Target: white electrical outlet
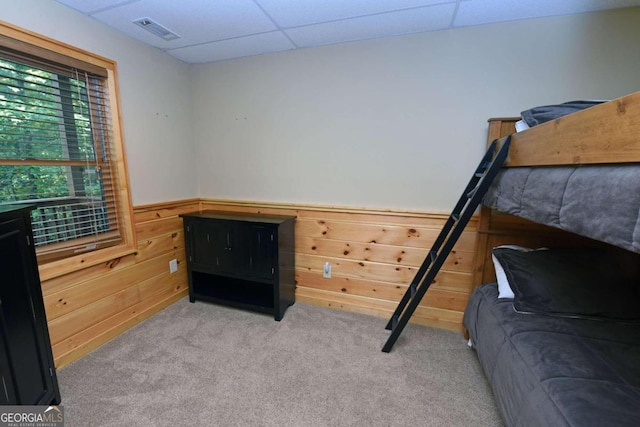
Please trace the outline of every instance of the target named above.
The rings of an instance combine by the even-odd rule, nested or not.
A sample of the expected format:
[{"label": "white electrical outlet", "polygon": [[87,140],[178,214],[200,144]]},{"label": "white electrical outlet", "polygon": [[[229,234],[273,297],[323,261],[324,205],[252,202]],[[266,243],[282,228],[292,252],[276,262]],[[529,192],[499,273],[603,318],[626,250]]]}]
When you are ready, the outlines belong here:
[{"label": "white electrical outlet", "polygon": [[169,261],[169,267],[170,273],[174,273],[177,272],[178,268],[178,264],[177,259],[174,259]]},{"label": "white electrical outlet", "polygon": [[323,278],[331,278],[331,266],[329,262],[325,262],[323,270]]}]

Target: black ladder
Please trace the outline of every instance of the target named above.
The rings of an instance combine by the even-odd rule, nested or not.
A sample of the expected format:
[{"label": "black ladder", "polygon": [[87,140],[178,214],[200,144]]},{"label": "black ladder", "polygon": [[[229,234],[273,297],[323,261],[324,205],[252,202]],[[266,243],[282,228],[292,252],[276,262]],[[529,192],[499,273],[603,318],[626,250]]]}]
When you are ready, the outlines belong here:
[{"label": "black ladder", "polygon": [[436,276],[447,257],[496,176],[506,159],[510,143],[509,135],[494,157],[497,144],[497,139],[492,142],[436,240],[385,328],[392,331],[383,348],[382,352],[390,352],[393,346]]}]

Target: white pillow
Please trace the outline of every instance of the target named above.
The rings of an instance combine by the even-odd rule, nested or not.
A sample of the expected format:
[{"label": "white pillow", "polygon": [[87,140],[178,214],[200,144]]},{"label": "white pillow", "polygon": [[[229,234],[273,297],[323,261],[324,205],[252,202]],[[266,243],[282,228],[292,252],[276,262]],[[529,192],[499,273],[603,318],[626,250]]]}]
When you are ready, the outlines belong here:
[{"label": "white pillow", "polygon": [[525,130],[529,129],[530,126],[527,124],[525,120],[520,120],[516,122],[515,125],[516,132],[521,132]]},{"label": "white pillow", "polygon": [[[498,298],[512,299],[516,297],[515,296],[509,283],[504,270],[502,266],[494,255],[492,253],[492,258],[496,275],[497,282],[498,286]],[[520,246],[516,245],[502,245],[494,248],[504,248],[516,250],[526,252],[540,250],[544,250],[547,248],[542,248],[534,249]]]}]

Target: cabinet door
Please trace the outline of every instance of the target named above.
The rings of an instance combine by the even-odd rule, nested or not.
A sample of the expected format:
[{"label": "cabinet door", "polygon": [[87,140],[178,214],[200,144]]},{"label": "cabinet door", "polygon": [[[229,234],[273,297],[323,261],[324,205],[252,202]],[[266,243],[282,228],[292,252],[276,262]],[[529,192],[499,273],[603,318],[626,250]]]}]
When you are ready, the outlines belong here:
[{"label": "cabinet door", "polygon": [[233,256],[233,271],[235,275],[242,276],[252,279],[271,279],[274,274],[275,245],[274,231],[273,227],[258,224],[244,223],[238,223],[233,224],[231,235],[231,245]]},{"label": "cabinet door", "polygon": [[[42,404],[51,399],[53,388],[52,374],[46,357],[45,340],[43,329],[46,325],[43,313],[35,313],[34,298],[41,298],[38,280],[34,273],[37,266],[33,265],[31,250],[28,243],[25,225],[22,220],[14,219],[0,224],[0,270],[3,276],[0,288],[0,323],[6,359],[2,363],[2,370],[8,369],[10,375],[5,376],[3,371],[3,380],[7,386],[6,397],[9,402],[17,404],[27,404],[31,405]],[[10,387],[6,382],[14,382]]]},{"label": "cabinet door", "polygon": [[6,344],[6,337],[4,333],[4,325],[0,329],[0,405],[9,405],[17,403],[14,379],[11,371],[11,367],[9,361],[9,356]]},{"label": "cabinet door", "polygon": [[201,220],[189,220],[188,225],[190,258],[190,262],[195,266],[200,269],[215,271],[231,271],[233,264],[231,245],[232,238],[229,224],[223,221]]},{"label": "cabinet door", "polygon": [[190,261],[194,264],[200,265],[206,268],[207,267],[213,268],[213,264],[215,260],[215,252],[211,243],[210,227],[208,222],[195,220],[191,220],[187,224],[189,236],[190,248]]},{"label": "cabinet door", "polygon": [[230,248],[232,255],[231,266],[230,264],[228,272],[238,276],[251,276],[251,260],[249,244],[251,240],[251,225],[243,222],[234,222],[230,227]]},{"label": "cabinet door", "polygon": [[272,227],[267,227],[255,225],[251,227],[250,255],[251,272],[254,277],[259,277],[265,279],[269,279],[273,278],[275,270],[275,262],[277,249],[276,230]]},{"label": "cabinet door", "polygon": [[217,271],[224,273],[234,273],[236,260],[235,259],[234,228],[232,222],[222,220],[218,221],[211,221],[210,224],[212,236],[212,243],[216,257],[216,263]]}]

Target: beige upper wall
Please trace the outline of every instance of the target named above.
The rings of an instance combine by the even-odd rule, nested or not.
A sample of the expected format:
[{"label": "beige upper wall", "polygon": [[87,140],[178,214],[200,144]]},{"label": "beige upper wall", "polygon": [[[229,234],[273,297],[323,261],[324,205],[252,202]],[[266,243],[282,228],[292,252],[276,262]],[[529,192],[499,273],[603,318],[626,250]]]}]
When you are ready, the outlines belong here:
[{"label": "beige upper wall", "polygon": [[488,117],[516,115],[529,107],[578,99],[612,99],[640,89],[640,8],[506,23],[368,41],[252,57],[192,67],[194,125],[200,197],[204,197],[369,207],[449,211],[452,207],[484,151]]},{"label": "beige upper wall", "polygon": [[294,51],[189,67],[165,54],[122,35],[51,0],[24,0],[2,3],[0,19],[118,61],[123,122],[133,201],[136,205],[201,196],[233,199],[403,209],[450,210],[483,151],[487,117],[512,115],[532,106],[575,99],[617,97],[640,89],[636,72],[640,66],[640,8],[482,26]]},{"label": "beige upper wall", "polygon": [[194,154],[191,115],[191,100],[189,66],[161,52],[114,31],[100,23],[51,0],[21,0],[17,1],[3,1],[0,10],[0,19],[18,26],[117,61],[123,126],[133,204],[137,205],[172,200],[195,197],[197,193],[196,177],[193,171]]}]

